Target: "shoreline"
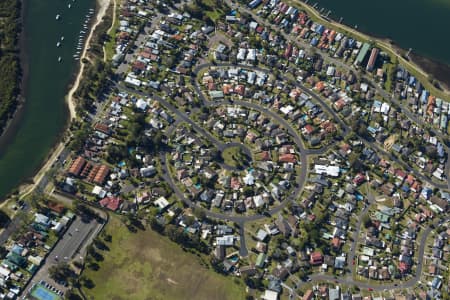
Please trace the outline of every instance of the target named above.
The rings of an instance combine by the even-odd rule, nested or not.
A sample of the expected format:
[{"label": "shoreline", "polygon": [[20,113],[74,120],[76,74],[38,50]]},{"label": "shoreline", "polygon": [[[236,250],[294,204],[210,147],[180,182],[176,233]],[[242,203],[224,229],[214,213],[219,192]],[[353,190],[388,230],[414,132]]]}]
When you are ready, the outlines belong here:
[{"label": "shoreline", "polygon": [[[409,55],[409,59],[405,60],[411,63],[425,76],[431,76],[439,82],[441,92],[450,95],[450,65],[446,62],[442,62],[435,58],[424,55],[412,50]],[[394,41],[392,38],[357,29],[354,29],[357,31],[371,39],[377,42],[381,42],[390,46],[391,50],[397,55],[402,56],[408,52]],[[326,17],[326,19],[321,15],[325,20],[333,24],[341,24],[351,29],[350,25],[345,22],[341,23],[331,17]]]},{"label": "shoreline", "polygon": [[0,155],[4,152],[10,143],[11,140],[15,135],[17,133],[19,121],[23,115],[26,103],[25,93],[27,84],[28,76],[28,57],[26,51],[26,35],[24,23],[24,19],[26,3],[26,0],[21,0],[20,15],[19,20],[20,26],[20,30],[17,45],[19,49],[19,54],[18,56],[20,68],[19,93],[17,97],[16,103],[14,111],[8,119],[5,126],[1,128],[0,135]]},{"label": "shoreline", "polygon": [[[448,99],[450,96],[450,91],[445,83],[439,80],[440,89],[435,87],[428,79],[430,74],[437,79],[435,75],[427,72],[424,69],[419,63],[413,60],[406,60],[400,51],[407,51],[397,45],[391,40],[385,37],[381,38],[370,34],[365,33],[355,29],[344,23],[341,23],[329,17],[325,17],[318,11],[309,4],[305,3],[304,0],[297,0],[291,2],[298,4],[309,14],[320,20],[320,23],[324,24],[328,24],[361,39],[374,41],[383,52],[383,50],[396,57],[400,64],[409,69],[410,74],[412,70],[418,73],[422,78],[418,78],[423,84],[424,82],[432,88],[426,88],[433,94],[444,94]],[[433,62],[433,60],[422,56],[418,54],[414,54],[415,57],[422,57],[425,62],[428,61]],[[449,67],[449,74],[450,72],[450,65]]]},{"label": "shoreline", "polygon": [[[69,113],[66,125],[63,129],[58,140],[49,152],[47,157],[29,180],[24,178],[23,183],[19,184],[18,188],[21,199],[32,193],[45,174],[51,167],[56,158],[58,157],[65,148],[66,144],[64,140],[64,137],[71,123],[76,117],[76,105],[74,95],[82,79],[85,65],[82,59],[87,59],[88,54],[87,54],[94,32],[97,27],[103,20],[103,18],[110,4],[110,0],[96,0],[95,15],[95,20],[91,26],[82,52],[80,58],[78,71],[74,73],[75,78],[71,85],[69,85],[69,89],[65,99],[67,105],[66,108]],[[5,200],[12,196],[10,192],[5,198]],[[32,181],[31,185],[26,183]]]}]

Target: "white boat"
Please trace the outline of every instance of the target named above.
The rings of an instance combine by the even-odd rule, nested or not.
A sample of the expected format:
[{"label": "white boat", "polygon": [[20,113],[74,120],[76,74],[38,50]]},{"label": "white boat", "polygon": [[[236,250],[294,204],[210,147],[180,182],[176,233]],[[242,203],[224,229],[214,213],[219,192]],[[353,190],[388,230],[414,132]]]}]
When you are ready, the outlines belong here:
[{"label": "white boat", "polygon": [[58,13],[55,18],[57,20],[61,19],[60,18],[60,15]]},{"label": "white boat", "polygon": [[61,43],[59,42],[57,42],[56,46],[59,47],[60,47]]},{"label": "white boat", "polygon": [[62,59],[59,55],[58,60],[59,63],[60,61],[61,63]]},{"label": "white boat", "polygon": [[64,36],[61,36],[61,41],[64,41]]},{"label": "white boat", "polygon": [[68,6],[69,10],[71,8],[71,4],[69,2]]}]

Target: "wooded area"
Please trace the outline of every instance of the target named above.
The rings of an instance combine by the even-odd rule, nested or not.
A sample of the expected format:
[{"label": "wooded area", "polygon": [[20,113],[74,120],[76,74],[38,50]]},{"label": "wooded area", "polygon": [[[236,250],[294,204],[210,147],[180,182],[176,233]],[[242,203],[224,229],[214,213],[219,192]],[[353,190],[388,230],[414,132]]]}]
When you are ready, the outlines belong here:
[{"label": "wooded area", "polygon": [[19,58],[18,35],[21,29],[21,22],[19,22],[21,6],[20,0],[2,0],[0,3],[0,73],[2,77],[0,81],[0,135],[15,109],[17,104],[17,97],[20,91],[20,75],[21,75]]}]

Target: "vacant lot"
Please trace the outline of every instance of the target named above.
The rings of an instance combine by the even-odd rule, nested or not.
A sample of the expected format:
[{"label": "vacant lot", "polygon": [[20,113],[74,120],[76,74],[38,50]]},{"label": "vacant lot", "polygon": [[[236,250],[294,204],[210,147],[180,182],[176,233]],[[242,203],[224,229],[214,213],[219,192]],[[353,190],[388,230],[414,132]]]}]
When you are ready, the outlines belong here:
[{"label": "vacant lot", "polygon": [[96,271],[86,268],[83,275],[92,280],[95,285],[93,289],[82,288],[88,299],[110,299],[114,300],[125,299],[178,299],[245,299],[245,293],[243,284],[236,284],[232,278],[224,277],[200,265],[198,256],[184,252],[180,247],[164,237],[149,229],[135,233],[129,232],[125,225],[116,217],[111,217],[110,221],[106,228],[106,232],[112,235],[112,243],[106,243],[110,250],[100,252],[105,259],[99,263],[100,269]]}]

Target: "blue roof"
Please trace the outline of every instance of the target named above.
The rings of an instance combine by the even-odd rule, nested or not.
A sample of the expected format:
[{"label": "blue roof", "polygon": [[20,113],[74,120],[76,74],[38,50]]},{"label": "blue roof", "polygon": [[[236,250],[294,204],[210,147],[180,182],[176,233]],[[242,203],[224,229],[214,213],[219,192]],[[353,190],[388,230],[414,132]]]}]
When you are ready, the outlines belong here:
[{"label": "blue roof", "polygon": [[437,288],[439,287],[441,283],[441,279],[438,277],[434,277],[432,281],[432,286],[433,288]]},{"label": "blue roof", "polygon": [[429,97],[429,92],[427,90],[423,90],[421,94],[421,101],[424,103],[428,102],[427,101],[428,95]]},{"label": "blue roof", "polygon": [[321,24],[319,25],[315,28],[315,32],[319,34],[322,34],[323,33],[325,29],[324,25]]},{"label": "blue roof", "polygon": [[24,248],[18,245],[14,245],[11,250],[12,252],[17,254],[20,255],[21,255],[24,249]]},{"label": "blue roof", "polygon": [[377,131],[374,127],[370,126],[366,128],[368,129],[367,130],[371,133],[375,134]]},{"label": "blue roof", "polygon": [[351,38],[349,39],[348,40],[348,46],[349,48],[353,48],[354,47],[356,42],[355,41],[355,40]]}]

